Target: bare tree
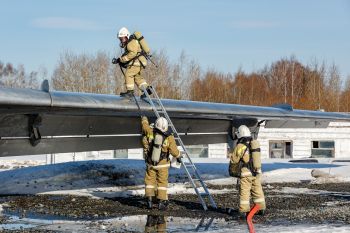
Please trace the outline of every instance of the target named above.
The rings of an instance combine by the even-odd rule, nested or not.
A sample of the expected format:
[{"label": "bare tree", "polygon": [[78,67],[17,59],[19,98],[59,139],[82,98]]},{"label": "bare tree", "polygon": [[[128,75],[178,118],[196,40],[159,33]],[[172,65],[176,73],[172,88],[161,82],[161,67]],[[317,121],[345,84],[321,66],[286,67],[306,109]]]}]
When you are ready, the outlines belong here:
[{"label": "bare tree", "polygon": [[28,75],[26,74],[24,66],[25,65],[19,64],[16,69],[11,63],[7,63],[5,66],[1,61],[0,64],[0,85],[3,86],[17,88],[38,88],[37,72],[33,71]]},{"label": "bare tree", "polygon": [[82,54],[78,55],[72,53],[72,52],[67,51],[61,55],[60,59],[53,73],[52,80],[54,89],[59,90],[78,92],[108,93],[114,93],[121,89],[116,84],[118,83],[118,79],[121,75],[120,71],[113,67],[110,61],[110,57],[104,52],[99,52],[95,55]]},{"label": "bare tree", "polygon": [[340,111],[340,103],[341,81],[339,70],[335,64],[332,64],[329,69],[329,76],[327,81],[328,81],[327,85],[328,89],[328,94],[329,104],[328,108],[332,111]]}]

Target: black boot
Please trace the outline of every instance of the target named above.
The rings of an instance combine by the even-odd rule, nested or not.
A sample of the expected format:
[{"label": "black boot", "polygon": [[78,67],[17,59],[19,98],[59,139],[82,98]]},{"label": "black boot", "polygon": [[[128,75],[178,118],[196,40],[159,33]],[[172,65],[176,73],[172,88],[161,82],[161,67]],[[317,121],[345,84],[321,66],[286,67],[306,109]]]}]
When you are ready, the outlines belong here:
[{"label": "black boot", "polygon": [[153,208],[153,204],[152,197],[147,197],[147,207],[148,209],[152,209]]},{"label": "black boot", "polygon": [[237,215],[237,212],[239,212],[235,209],[231,208],[227,208],[226,211],[226,213],[233,216],[233,215]]},{"label": "black boot", "polygon": [[[152,95],[152,91],[149,85],[146,89],[147,93],[150,95]],[[147,96],[144,92],[143,93],[140,97],[141,99],[145,99]]]},{"label": "black boot", "polygon": [[121,92],[120,95],[121,97],[132,98],[134,93],[134,91],[132,90],[128,90],[125,92]]},{"label": "black boot", "polygon": [[160,200],[159,203],[158,209],[161,210],[166,210],[168,206],[168,201],[166,200]]},{"label": "black boot", "polygon": [[247,214],[249,213],[243,212],[239,212],[238,217],[239,215],[239,219],[244,220],[247,218]]},{"label": "black boot", "polygon": [[265,209],[261,209],[263,210],[259,210],[256,214],[256,215],[263,216],[265,215]]}]

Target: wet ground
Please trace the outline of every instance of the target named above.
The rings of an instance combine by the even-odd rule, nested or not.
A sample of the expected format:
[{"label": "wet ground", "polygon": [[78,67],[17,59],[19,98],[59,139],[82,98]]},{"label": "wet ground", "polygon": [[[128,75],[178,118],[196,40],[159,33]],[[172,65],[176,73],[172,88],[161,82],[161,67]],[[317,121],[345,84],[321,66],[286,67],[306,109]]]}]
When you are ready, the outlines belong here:
[{"label": "wet ground", "polygon": [[[147,223],[147,216],[155,216],[153,222],[162,222],[161,218],[167,217],[164,221],[168,223],[177,219],[187,219],[191,229],[195,230],[202,218],[208,223],[212,220],[209,230],[223,230],[226,224],[241,226],[240,222],[235,212],[231,215],[226,213],[226,208],[236,208],[238,204],[237,193],[234,186],[210,186],[211,189],[220,189],[225,188],[232,191],[222,194],[214,194],[213,196],[219,208],[215,210],[203,211],[195,195],[186,194],[169,196],[170,202],[169,208],[166,212],[146,209],[143,197],[136,197],[105,199],[95,199],[87,197],[56,195],[14,196],[4,196],[0,197],[3,213],[0,217],[0,229],[4,232],[47,232],[70,232],[66,230],[67,224],[60,225],[56,223],[68,221],[76,222],[75,226],[77,231],[87,232],[87,229],[92,229],[109,232],[139,232]],[[269,184],[264,187],[268,209],[265,216],[255,216],[255,222],[261,228],[278,225],[291,225],[310,224],[314,225],[327,224],[332,227],[332,223],[341,226],[350,224],[350,183],[317,184],[283,183],[285,184]],[[138,215],[143,227],[128,229],[128,221]],[[107,228],[112,224],[118,225],[117,229]],[[110,219],[118,219],[112,223],[105,223]],[[206,223],[203,223],[201,230],[205,229]],[[82,224],[82,231],[76,224]],[[246,231],[245,225],[241,230]],[[124,216],[129,216],[127,221]],[[115,222],[120,221],[120,226]],[[40,221],[35,223],[34,219]]]}]

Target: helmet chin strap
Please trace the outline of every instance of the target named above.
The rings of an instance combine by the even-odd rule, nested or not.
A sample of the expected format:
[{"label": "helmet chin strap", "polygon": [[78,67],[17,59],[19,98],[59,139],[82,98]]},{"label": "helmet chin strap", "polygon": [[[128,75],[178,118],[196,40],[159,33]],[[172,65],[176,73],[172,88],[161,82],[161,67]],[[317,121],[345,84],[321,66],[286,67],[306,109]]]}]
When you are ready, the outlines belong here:
[{"label": "helmet chin strap", "polygon": [[129,40],[127,37],[125,37],[123,38],[124,42],[120,39],[120,44],[118,45],[122,48],[125,48]]},{"label": "helmet chin strap", "polygon": [[126,43],[124,43],[120,42],[119,46],[122,48],[125,48]]}]

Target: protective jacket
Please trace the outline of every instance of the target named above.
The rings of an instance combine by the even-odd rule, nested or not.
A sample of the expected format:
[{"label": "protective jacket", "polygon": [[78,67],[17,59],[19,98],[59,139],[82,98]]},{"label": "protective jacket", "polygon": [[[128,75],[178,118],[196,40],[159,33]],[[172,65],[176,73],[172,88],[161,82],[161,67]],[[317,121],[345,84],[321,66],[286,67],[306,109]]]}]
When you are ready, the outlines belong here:
[{"label": "protective jacket", "polygon": [[127,44],[125,48],[125,50],[123,54],[120,58],[120,60],[126,67],[133,66],[142,66],[143,68],[146,67],[147,63],[147,59],[145,57],[142,52],[143,51],[139,41],[135,38],[132,36],[130,36],[130,39]]},{"label": "protective jacket", "polygon": [[261,165],[260,144],[255,140],[250,142],[248,141],[244,141],[237,144],[230,156],[230,175],[235,177],[239,177],[256,176],[257,174],[261,174]]}]

